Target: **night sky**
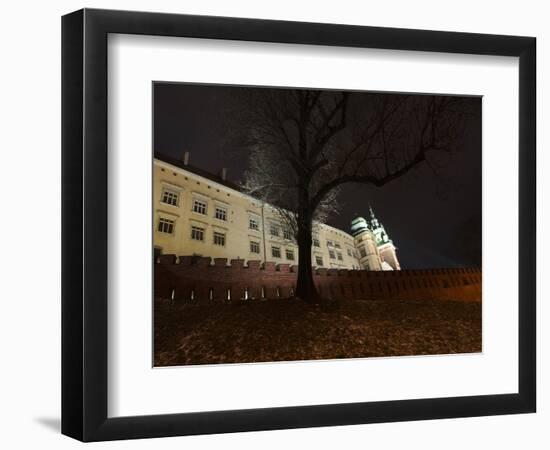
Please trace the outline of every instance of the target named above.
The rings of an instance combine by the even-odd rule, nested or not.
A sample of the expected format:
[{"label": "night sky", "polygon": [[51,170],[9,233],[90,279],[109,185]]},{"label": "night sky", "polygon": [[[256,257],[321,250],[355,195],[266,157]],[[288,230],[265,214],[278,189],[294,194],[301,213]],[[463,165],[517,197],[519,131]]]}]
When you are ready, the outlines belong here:
[{"label": "night sky", "polygon": [[[342,205],[340,214],[330,219],[328,223],[347,232],[350,232],[350,221],[357,215],[367,216],[369,203],[396,246],[402,269],[474,266],[481,266],[481,98],[470,98],[472,112],[467,121],[462,148],[447,157],[443,167],[436,176],[425,164],[409,172],[402,177],[380,188],[361,184],[348,184],[343,187],[339,199]],[[239,108],[243,108],[246,87],[154,83],[154,151],[180,158],[186,150],[190,152],[189,164],[216,173],[226,166],[228,179],[235,182],[241,181],[247,162],[247,152],[239,144],[234,132],[234,122],[239,119]]]}]

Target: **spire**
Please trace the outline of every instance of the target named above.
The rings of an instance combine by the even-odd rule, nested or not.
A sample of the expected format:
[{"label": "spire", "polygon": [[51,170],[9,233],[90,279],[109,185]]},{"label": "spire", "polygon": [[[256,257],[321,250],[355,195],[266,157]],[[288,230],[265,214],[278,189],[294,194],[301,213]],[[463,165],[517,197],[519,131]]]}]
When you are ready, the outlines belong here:
[{"label": "spire", "polygon": [[371,220],[375,220],[376,218],[374,214],[373,210],[370,204],[369,203],[369,208]]},{"label": "spire", "polygon": [[380,225],[378,221],[370,204],[369,203],[370,221],[370,222],[372,229],[375,229],[379,227]]}]

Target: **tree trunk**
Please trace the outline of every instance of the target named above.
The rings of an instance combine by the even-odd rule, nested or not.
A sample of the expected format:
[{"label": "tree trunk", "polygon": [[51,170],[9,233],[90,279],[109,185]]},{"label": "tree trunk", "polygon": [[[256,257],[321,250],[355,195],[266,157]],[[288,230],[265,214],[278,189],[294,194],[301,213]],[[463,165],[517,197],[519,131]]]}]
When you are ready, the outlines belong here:
[{"label": "tree trunk", "polygon": [[298,242],[299,258],[298,275],[296,289],[296,296],[311,304],[319,304],[321,299],[314,284],[311,255],[312,241],[312,219],[310,214],[304,213],[299,215],[298,220],[298,234],[297,238]]}]

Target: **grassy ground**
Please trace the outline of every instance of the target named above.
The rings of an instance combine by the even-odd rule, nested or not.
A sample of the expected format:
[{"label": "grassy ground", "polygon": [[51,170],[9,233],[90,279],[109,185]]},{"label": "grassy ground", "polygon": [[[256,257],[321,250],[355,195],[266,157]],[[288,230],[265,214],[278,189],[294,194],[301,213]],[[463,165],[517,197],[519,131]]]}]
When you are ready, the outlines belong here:
[{"label": "grassy ground", "polygon": [[324,359],[481,352],[481,303],[473,302],[429,301],[357,301],[343,302],[337,309],[331,310],[309,306],[298,300],[279,300],[236,304],[204,305],[171,305],[165,302],[155,302],[155,366]]}]

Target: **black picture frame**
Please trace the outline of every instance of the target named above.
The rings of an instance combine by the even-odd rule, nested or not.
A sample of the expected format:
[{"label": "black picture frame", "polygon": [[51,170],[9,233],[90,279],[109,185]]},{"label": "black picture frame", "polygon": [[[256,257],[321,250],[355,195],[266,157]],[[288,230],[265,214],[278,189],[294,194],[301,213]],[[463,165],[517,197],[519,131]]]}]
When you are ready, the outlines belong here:
[{"label": "black picture frame", "polygon": [[[464,417],[535,412],[536,404],[536,135],[536,38],[525,37],[264,20],[85,9],[62,17],[62,433],[83,441],[93,441],[308,427]],[[107,418],[107,266],[107,38],[109,33],[200,38],[453,53],[512,56],[519,57],[519,289],[518,293],[519,321],[519,393],[460,397],[285,407]]]}]

